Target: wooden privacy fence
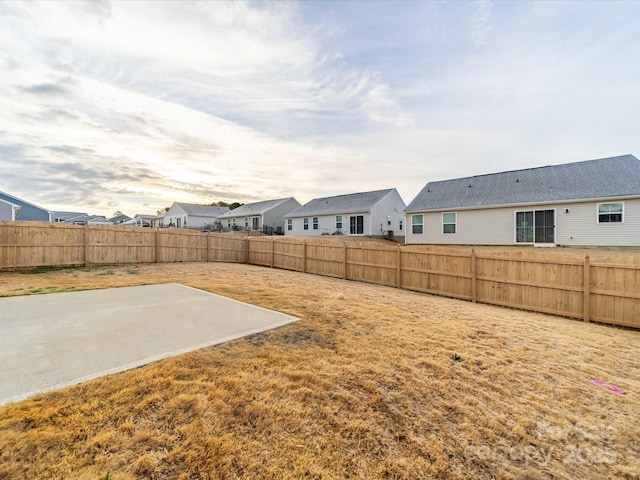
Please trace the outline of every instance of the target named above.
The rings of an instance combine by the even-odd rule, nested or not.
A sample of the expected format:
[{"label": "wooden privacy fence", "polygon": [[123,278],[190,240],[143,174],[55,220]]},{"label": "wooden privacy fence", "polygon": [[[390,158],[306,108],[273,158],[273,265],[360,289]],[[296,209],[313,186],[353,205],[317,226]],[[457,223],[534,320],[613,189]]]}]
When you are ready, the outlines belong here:
[{"label": "wooden privacy fence", "polygon": [[92,227],[33,222],[0,222],[0,270],[58,265],[104,265],[170,262],[238,262],[373,283],[472,301],[618,325],[640,328],[640,259],[631,254],[602,260],[558,254],[543,254],[534,250],[494,252],[426,246],[394,246],[371,242],[343,243],[316,238],[304,240],[297,238],[209,234],[181,229],[149,229],[122,227]]}]

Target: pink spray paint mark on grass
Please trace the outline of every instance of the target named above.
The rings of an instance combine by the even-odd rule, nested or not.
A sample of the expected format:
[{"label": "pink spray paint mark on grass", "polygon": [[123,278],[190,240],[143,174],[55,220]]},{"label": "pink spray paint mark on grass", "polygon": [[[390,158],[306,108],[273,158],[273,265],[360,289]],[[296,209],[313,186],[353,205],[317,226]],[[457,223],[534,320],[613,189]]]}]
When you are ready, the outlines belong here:
[{"label": "pink spray paint mark on grass", "polygon": [[620,395],[626,395],[626,393],[621,389],[615,385],[611,383],[600,380],[595,379],[590,381],[596,385],[606,389],[615,394]]}]

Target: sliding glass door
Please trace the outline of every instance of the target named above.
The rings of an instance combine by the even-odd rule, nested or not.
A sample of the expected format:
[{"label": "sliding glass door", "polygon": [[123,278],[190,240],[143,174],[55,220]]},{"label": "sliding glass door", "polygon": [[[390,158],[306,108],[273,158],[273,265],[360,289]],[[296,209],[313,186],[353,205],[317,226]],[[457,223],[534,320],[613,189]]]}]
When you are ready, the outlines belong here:
[{"label": "sliding glass door", "polygon": [[522,211],[516,212],[515,228],[516,230],[516,243],[555,243],[555,210],[536,210],[534,211]]}]

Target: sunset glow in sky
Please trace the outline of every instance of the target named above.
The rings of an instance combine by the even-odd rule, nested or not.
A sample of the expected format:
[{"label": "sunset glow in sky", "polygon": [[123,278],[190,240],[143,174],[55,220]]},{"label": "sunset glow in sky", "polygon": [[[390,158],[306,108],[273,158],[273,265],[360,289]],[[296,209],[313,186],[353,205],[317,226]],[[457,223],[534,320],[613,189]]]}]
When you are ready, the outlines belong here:
[{"label": "sunset glow in sky", "polygon": [[218,200],[247,202],[294,196],[302,203],[317,197],[396,187],[407,204],[428,181],[628,154],[640,155],[640,29],[640,2],[428,2],[424,1],[182,2],[0,2],[0,190],[50,209],[81,211],[108,215],[119,209],[127,214],[152,213],[176,201],[207,204]]}]

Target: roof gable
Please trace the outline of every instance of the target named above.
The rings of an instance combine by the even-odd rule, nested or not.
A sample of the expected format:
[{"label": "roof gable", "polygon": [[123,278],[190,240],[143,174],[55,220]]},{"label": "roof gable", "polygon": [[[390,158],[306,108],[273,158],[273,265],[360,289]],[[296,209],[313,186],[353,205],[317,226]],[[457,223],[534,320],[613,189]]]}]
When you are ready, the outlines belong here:
[{"label": "roof gable", "polygon": [[295,199],[292,197],[288,197],[286,198],[273,200],[269,200],[251,203],[240,206],[220,216],[220,218],[228,218],[261,215],[276,207],[281,205],[286,202]]},{"label": "roof gable", "polygon": [[390,189],[341,195],[314,199],[300,207],[288,213],[284,218],[295,217],[326,215],[347,213],[364,212],[369,211],[378,203],[390,193],[395,191],[395,189]]},{"label": "roof gable", "polygon": [[27,205],[34,208],[48,213],[49,210],[27,201],[12,195],[8,194],[4,192],[0,191],[0,198],[12,203],[22,206]]},{"label": "roof gable", "polygon": [[640,162],[633,154],[614,157],[557,165],[511,171],[428,183],[409,205],[405,211],[419,211],[534,203],[592,199],[634,195],[640,195]]}]

